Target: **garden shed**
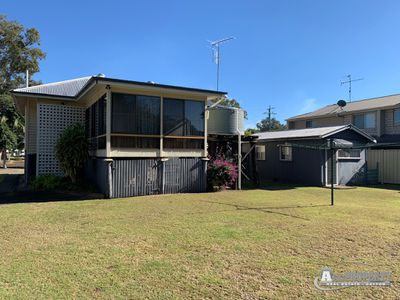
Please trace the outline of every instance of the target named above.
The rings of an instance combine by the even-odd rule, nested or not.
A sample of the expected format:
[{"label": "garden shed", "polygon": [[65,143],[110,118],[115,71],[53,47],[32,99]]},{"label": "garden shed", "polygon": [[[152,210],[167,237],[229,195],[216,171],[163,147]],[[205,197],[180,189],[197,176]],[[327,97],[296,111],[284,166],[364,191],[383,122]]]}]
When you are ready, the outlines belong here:
[{"label": "garden shed", "polygon": [[[331,184],[331,176],[335,185],[342,185],[363,184],[366,179],[366,148],[371,144],[376,143],[375,139],[363,131],[352,125],[339,126],[268,132],[263,132],[255,134],[258,138],[256,148],[256,164],[260,182],[278,181],[316,186],[323,186]],[[330,149],[333,149],[333,165],[331,161]]]}]

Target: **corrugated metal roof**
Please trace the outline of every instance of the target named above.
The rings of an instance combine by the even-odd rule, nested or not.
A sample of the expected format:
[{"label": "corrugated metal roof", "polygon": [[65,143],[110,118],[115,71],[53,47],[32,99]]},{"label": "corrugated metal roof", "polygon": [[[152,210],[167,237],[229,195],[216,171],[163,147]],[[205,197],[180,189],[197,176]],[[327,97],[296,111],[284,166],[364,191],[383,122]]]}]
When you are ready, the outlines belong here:
[{"label": "corrugated metal roof", "polygon": [[387,107],[391,107],[400,104],[400,94],[393,95],[362,100],[350,102],[342,109],[336,104],[326,106],[315,111],[295,116],[286,120],[291,121],[300,119],[304,119],[325,116],[326,117],[349,113],[366,110],[370,110],[382,108]]},{"label": "corrugated metal roof", "polygon": [[336,133],[349,129],[353,130],[364,136],[374,142],[375,142],[375,139],[361,130],[356,127],[352,125],[343,125],[339,126],[335,126],[314,128],[291,130],[278,131],[264,132],[253,134],[253,136],[258,136],[260,141],[276,140],[297,139],[301,139],[312,138],[319,139],[328,137]]},{"label": "corrugated metal roof", "polygon": [[34,86],[30,87],[15,89],[13,92],[34,94],[51,95],[67,97],[75,97],[79,93],[92,77],[92,76],[85,77],[69,80],[51,83]]},{"label": "corrugated metal roof", "polygon": [[84,91],[90,80],[101,83],[110,84],[125,84],[136,85],[159,88],[163,88],[177,90],[181,90],[216,95],[223,95],[227,94],[226,92],[186,87],[177,86],[160,84],[149,82],[143,82],[119,79],[103,77],[104,76],[89,76],[75,79],[57,82],[24,88],[14,89],[12,92],[16,94],[37,95],[54,96],[72,98],[76,98]]}]

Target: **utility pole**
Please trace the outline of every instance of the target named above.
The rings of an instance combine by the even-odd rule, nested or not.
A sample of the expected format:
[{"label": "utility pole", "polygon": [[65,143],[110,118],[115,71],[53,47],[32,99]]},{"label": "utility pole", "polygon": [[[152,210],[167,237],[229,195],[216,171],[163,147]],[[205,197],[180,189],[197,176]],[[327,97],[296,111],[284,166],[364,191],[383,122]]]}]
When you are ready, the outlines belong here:
[{"label": "utility pole", "polygon": [[220,54],[220,45],[225,42],[235,39],[234,37],[230,37],[222,39],[212,42],[213,41],[209,41],[210,44],[213,51],[213,56],[214,62],[217,66],[217,71],[216,86],[217,91],[219,90],[219,86],[220,68],[221,57]]},{"label": "utility pole", "polygon": [[351,95],[352,91],[352,82],[364,80],[364,78],[355,79],[351,79],[351,74],[347,75],[346,77],[349,79],[345,81],[341,81],[341,85],[346,84],[350,85],[349,86],[348,92],[349,94],[349,101],[350,103],[352,99]]},{"label": "utility pole", "polygon": [[272,119],[272,115],[273,115],[277,114],[272,110],[276,109],[270,105],[269,105],[265,114],[267,114],[268,126],[268,131],[270,131],[272,127],[271,125]]}]

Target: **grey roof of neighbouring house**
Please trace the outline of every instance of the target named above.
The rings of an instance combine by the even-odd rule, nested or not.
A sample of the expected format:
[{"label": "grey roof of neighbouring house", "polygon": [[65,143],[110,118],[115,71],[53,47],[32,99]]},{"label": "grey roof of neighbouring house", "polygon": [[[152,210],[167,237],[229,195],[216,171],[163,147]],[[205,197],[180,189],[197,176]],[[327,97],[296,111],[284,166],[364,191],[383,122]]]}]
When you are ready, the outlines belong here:
[{"label": "grey roof of neighbouring house", "polygon": [[211,94],[222,95],[228,94],[225,92],[194,88],[159,84],[151,82],[143,82],[110,78],[99,76],[89,76],[80,78],[45,84],[29,87],[15,89],[11,92],[15,95],[37,95],[62,97],[75,99],[93,83],[99,82],[108,84],[117,83],[128,84],[161,88],[166,88],[170,89],[181,90]]},{"label": "grey roof of neighbouring house", "polygon": [[392,107],[400,104],[400,94],[391,95],[382,97],[373,98],[362,100],[350,102],[342,109],[336,104],[330,105],[324,107],[311,112],[295,116],[287,119],[287,121],[291,121],[305,119],[310,118],[310,119],[318,117],[326,117],[355,112],[359,111],[370,110],[378,109],[388,107]]},{"label": "grey roof of neighbouring house", "polygon": [[288,140],[291,139],[321,139],[326,138],[332,135],[348,129],[353,130],[362,135],[373,142],[376,142],[374,138],[368,134],[354,126],[350,124],[348,125],[334,126],[326,127],[312,128],[292,130],[277,131],[263,132],[253,134],[253,136],[258,136],[258,141]]}]

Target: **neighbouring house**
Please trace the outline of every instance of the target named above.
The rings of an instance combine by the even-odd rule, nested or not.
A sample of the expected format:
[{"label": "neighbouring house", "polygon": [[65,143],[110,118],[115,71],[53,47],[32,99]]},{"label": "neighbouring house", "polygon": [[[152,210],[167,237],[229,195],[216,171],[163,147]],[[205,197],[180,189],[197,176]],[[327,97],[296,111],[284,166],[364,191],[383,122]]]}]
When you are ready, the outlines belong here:
[{"label": "neighbouring house", "polygon": [[379,143],[391,142],[395,141],[400,142],[400,94],[393,95],[368,99],[350,102],[343,107],[341,107],[336,104],[329,105],[311,112],[292,117],[287,119],[287,124],[289,129],[297,129],[312,128],[352,124],[367,133],[375,137]]},{"label": "neighbouring house", "polygon": [[331,183],[331,159],[332,155],[331,148],[334,148],[333,181],[334,185],[345,185],[365,183],[366,177],[365,159],[366,145],[377,142],[372,136],[352,125],[339,125],[326,127],[255,133],[258,138],[255,148],[257,170],[260,182],[277,181],[317,186],[324,186]]},{"label": "neighbouring house", "polygon": [[49,174],[62,175],[55,154],[55,145],[60,134],[68,125],[78,122],[85,125],[91,147],[90,160],[87,165],[86,174],[107,197],[120,197],[164,193],[191,192],[203,192],[206,188],[207,144],[208,140],[207,125],[207,106],[210,101],[215,101],[225,96],[226,92],[151,83],[108,78],[101,74],[99,75],[16,89],[12,93],[17,107],[21,113],[25,115],[26,125],[26,158],[25,167],[27,180],[33,176]]},{"label": "neighbouring house", "polygon": [[376,138],[378,144],[367,151],[367,162],[368,168],[371,172],[375,171],[377,175],[376,183],[381,183],[400,184],[400,94],[385,96],[350,102],[345,107],[340,107],[336,104],[329,105],[311,112],[296,116],[287,119],[287,124],[289,129],[295,129],[312,128],[341,125],[352,124]]}]

